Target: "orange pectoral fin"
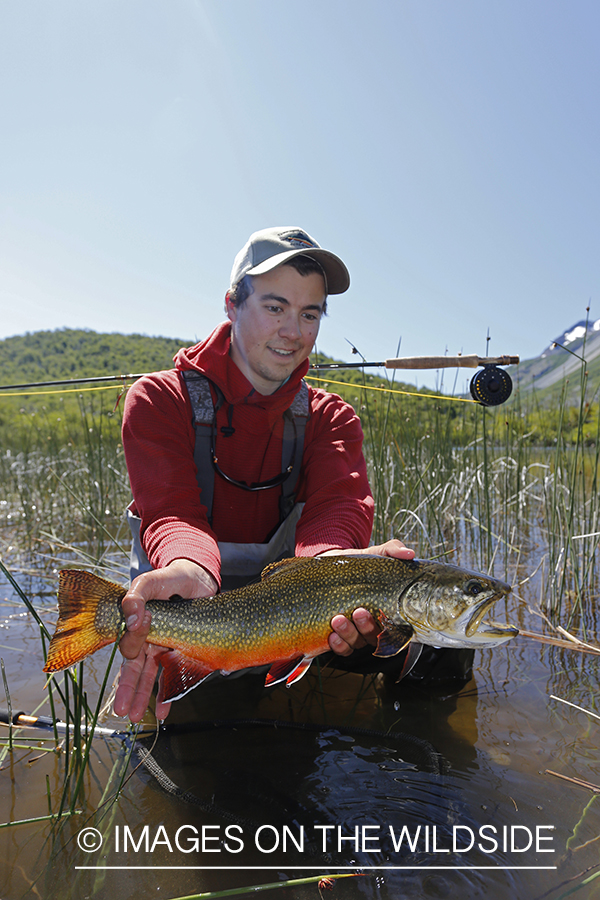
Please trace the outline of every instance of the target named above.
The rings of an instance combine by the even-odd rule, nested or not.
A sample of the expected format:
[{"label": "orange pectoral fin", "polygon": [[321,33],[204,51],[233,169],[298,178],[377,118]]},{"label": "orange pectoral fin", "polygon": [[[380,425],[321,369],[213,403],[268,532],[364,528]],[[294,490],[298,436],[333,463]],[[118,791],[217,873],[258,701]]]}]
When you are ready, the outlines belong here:
[{"label": "orange pectoral fin", "polygon": [[160,656],[160,661],[163,670],[161,674],[157,702],[170,702],[180,699],[200,684],[213,670],[205,664],[186,656],[178,650],[169,650]]}]

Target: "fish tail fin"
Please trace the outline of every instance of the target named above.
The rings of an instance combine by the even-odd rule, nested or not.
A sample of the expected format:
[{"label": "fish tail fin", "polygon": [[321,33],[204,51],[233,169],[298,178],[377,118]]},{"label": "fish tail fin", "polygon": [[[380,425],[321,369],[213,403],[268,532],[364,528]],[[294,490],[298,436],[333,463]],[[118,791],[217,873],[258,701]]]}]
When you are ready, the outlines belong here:
[{"label": "fish tail fin", "polygon": [[55,632],[51,640],[44,671],[50,673],[69,667],[102,647],[115,641],[119,635],[122,618],[120,603],[126,592],[126,588],[82,570],[60,570],[58,589],[59,617]]}]

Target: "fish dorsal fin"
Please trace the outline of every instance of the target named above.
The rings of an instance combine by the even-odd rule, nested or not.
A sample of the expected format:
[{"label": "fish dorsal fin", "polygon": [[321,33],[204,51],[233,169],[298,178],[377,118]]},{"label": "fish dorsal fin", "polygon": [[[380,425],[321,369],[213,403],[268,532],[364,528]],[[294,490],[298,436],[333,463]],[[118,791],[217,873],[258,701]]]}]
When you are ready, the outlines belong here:
[{"label": "fish dorsal fin", "polygon": [[263,580],[277,574],[291,571],[298,566],[304,567],[310,558],[304,557],[292,557],[268,564],[262,571],[261,576],[261,580]]},{"label": "fish dorsal fin", "polygon": [[360,559],[389,559],[392,557],[386,557],[376,553],[369,553],[368,551],[360,552],[345,553],[345,552],[341,550],[338,552],[325,554],[314,557],[316,559],[330,559],[339,560],[341,559],[349,561]]},{"label": "fish dorsal fin", "polygon": [[346,554],[341,551],[337,554],[330,554],[312,557],[295,557],[283,559],[269,564],[262,570],[261,579],[269,578],[273,575],[292,571],[296,567],[304,568],[308,565],[320,564],[324,560],[335,562],[345,562],[350,563],[355,560],[368,559],[386,559],[379,554],[369,553],[360,553]]},{"label": "fish dorsal fin", "polygon": [[322,561],[341,562],[339,561],[350,563],[354,560],[367,559],[386,559],[379,554],[369,553],[368,552],[347,554],[340,550],[339,554],[330,554],[312,557],[295,557],[283,559],[269,564],[262,570],[261,579],[269,578],[273,575],[292,571],[296,567],[304,568],[309,565],[320,565]]},{"label": "fish dorsal fin", "polygon": [[412,627],[408,625],[395,623],[380,611],[378,617],[379,622],[383,625],[383,631],[377,636],[377,646],[372,655],[385,658],[395,656],[409,644],[414,633]]}]

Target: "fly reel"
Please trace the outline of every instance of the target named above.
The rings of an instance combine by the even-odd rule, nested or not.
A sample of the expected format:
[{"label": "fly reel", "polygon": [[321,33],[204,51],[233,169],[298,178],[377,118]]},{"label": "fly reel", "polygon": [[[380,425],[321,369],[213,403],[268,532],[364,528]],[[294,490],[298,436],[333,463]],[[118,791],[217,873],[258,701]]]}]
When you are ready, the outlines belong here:
[{"label": "fly reel", "polygon": [[472,398],[485,406],[493,406],[502,404],[510,397],[512,390],[512,380],[509,374],[503,369],[495,365],[488,364],[474,375],[470,383],[470,391]]}]

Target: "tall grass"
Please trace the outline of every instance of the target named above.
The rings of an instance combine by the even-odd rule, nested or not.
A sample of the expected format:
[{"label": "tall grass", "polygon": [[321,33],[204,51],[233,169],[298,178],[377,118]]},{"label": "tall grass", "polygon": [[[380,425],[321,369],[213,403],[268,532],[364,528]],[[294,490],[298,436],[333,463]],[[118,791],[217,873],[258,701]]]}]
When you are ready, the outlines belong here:
[{"label": "tall grass", "polygon": [[[597,630],[598,544],[600,528],[599,467],[600,425],[592,436],[588,427],[590,405],[587,375],[582,367],[579,408],[567,406],[565,389],[557,409],[548,411],[546,419],[536,397],[514,397],[506,406],[489,409],[473,404],[371,392],[355,384],[340,391],[356,406],[363,420],[366,458],[376,503],[375,543],[398,536],[422,557],[439,557],[498,575],[515,584],[536,576],[542,610],[557,624],[587,632]],[[83,394],[76,399],[79,417],[78,434],[73,433],[73,415],[46,419],[41,410],[27,423],[21,451],[5,450],[0,459],[3,495],[0,501],[0,536],[3,558],[17,580],[40,592],[40,584],[54,590],[57,568],[65,564],[84,566],[113,576],[124,575],[127,552],[123,511],[131,496],[119,436],[119,416],[108,401]],[[64,787],[57,811],[73,810],[83,788],[83,778],[90,742],[78,725],[93,727],[101,706],[87,703],[84,664],[47,688],[52,710],[77,727],[65,748]]]},{"label": "tall grass", "polygon": [[[79,414],[78,434],[73,434],[73,412],[67,429],[62,415],[49,420],[42,409],[25,423],[22,448],[19,452],[7,449],[0,456],[0,478],[3,488],[0,510],[1,567],[5,578],[38,624],[45,654],[50,635],[44,621],[47,617],[47,605],[40,598],[56,591],[57,569],[65,565],[76,565],[114,576],[126,574],[126,549],[123,543],[125,530],[123,511],[130,494],[119,438],[118,417],[111,418],[113,406],[88,395],[72,400]],[[88,699],[85,662],[47,681],[46,697],[54,722],[60,719],[70,726],[63,737],[54,728],[54,749],[61,761],[62,783],[54,800],[48,799],[51,814],[58,823],[84,801],[84,784],[94,728],[98,720],[106,690],[111,658],[100,688],[93,686],[94,699]]]},{"label": "tall grass", "polygon": [[[376,502],[374,539],[378,542],[398,535],[421,556],[443,556],[454,562],[491,571],[516,584],[538,571],[540,606],[553,622],[569,628],[576,624],[584,633],[596,624],[594,599],[598,597],[598,549],[600,537],[600,497],[599,488],[600,420],[596,419],[594,434],[588,429],[591,404],[585,366],[582,362],[578,407],[567,406],[567,384],[556,409],[549,409],[544,420],[536,396],[515,396],[507,406],[492,408],[462,404],[457,411],[447,399],[431,405],[421,417],[413,404],[393,395],[386,402],[377,398],[363,399],[363,413],[367,411],[366,454]],[[385,433],[372,423],[385,423]]]},{"label": "tall grass", "polygon": [[0,502],[0,521],[9,537],[12,551],[4,554],[18,560],[19,567],[39,573],[44,572],[63,559],[62,552],[72,562],[74,558],[96,567],[113,565],[116,551],[122,553],[125,531],[122,515],[130,496],[129,484],[120,443],[120,418],[102,395],[99,399],[83,394],[70,402],[78,408],[78,431],[74,433],[71,416],[68,426],[62,416],[47,418],[43,407],[24,424],[21,451],[7,449],[0,456],[0,476],[4,494]]}]

